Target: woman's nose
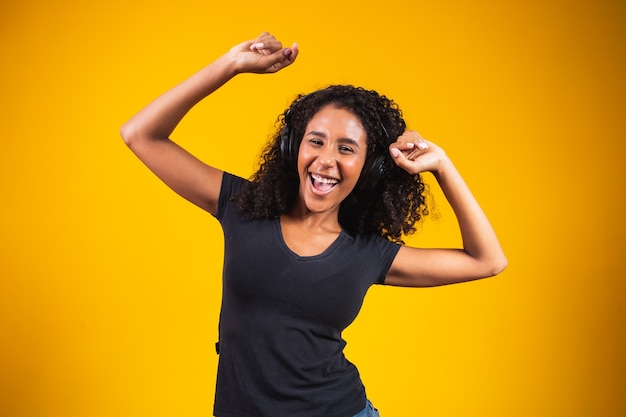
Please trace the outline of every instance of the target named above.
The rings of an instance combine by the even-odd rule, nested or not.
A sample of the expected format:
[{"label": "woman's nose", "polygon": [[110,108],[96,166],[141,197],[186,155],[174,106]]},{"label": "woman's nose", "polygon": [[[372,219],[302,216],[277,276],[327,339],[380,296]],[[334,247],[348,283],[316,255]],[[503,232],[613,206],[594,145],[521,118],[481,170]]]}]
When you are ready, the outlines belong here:
[{"label": "woman's nose", "polygon": [[329,147],[323,147],[325,148],[321,150],[319,157],[320,163],[321,163],[325,166],[333,166],[336,162],[336,153]]}]

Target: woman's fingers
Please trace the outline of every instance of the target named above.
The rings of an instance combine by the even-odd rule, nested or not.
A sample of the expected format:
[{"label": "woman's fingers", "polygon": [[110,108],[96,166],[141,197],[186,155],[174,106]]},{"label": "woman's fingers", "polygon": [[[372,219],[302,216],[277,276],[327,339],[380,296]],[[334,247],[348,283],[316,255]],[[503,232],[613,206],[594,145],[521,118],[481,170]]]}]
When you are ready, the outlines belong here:
[{"label": "woman's fingers", "polygon": [[416,174],[421,172],[437,170],[442,156],[442,150],[432,143],[425,140],[416,132],[412,131],[408,131],[399,137],[397,141],[390,146],[390,152],[394,160],[397,165],[411,174]]},{"label": "woman's fingers", "polygon": [[282,43],[275,38],[274,36],[267,32],[264,32],[255,39],[250,47],[250,51],[258,52],[264,55],[270,55],[281,49],[282,49]]},{"label": "woman's fingers", "polygon": [[298,46],[295,42],[290,48],[283,48],[282,43],[275,38],[274,36],[267,32],[264,32],[251,42],[248,47],[249,51],[258,54],[258,59],[253,60],[255,68],[250,72],[264,73],[269,72],[269,73],[276,72],[288,66],[294,62],[299,52]]},{"label": "woman's fingers", "polygon": [[407,154],[406,158],[410,160],[415,160],[416,157],[421,153],[427,149],[428,149],[428,144],[422,139],[421,139],[416,143],[414,143],[414,149]]}]

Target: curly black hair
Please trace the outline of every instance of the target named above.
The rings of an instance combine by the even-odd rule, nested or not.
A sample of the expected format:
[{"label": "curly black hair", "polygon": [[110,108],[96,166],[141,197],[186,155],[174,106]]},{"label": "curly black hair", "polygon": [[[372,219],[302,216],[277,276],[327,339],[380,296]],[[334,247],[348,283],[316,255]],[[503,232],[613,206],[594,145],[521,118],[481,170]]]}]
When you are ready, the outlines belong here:
[{"label": "curly black hair", "polygon": [[407,128],[397,103],[375,91],[349,85],[332,85],[326,88],[304,95],[299,95],[278,119],[278,129],[263,151],[258,169],[253,175],[250,184],[234,197],[241,210],[252,219],[272,219],[288,212],[297,199],[299,187],[299,176],[291,161],[287,160],[281,151],[281,141],[286,124],[295,141],[294,146],[298,147],[304,135],[306,126],[313,116],[323,107],[330,104],[353,112],[360,120],[367,134],[367,152],[365,166],[374,158],[384,158],[384,171],[375,188],[365,191],[357,184],[354,191],[340,204],[339,221],[343,229],[352,234],[376,234],[395,242],[402,243],[402,236],[415,232],[415,225],[429,212],[426,203],[427,188],[419,174],[411,175],[396,165],[389,154],[388,148]]}]

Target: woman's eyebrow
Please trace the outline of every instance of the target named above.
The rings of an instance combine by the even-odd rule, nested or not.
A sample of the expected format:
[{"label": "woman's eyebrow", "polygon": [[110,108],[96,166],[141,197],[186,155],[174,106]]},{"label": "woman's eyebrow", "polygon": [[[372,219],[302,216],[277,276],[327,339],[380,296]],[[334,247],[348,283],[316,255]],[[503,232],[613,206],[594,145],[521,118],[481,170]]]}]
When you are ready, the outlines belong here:
[{"label": "woman's eyebrow", "polygon": [[360,148],[360,146],[358,142],[354,139],[350,138],[339,138],[338,141],[339,143],[344,144],[348,144],[354,147],[359,148]]},{"label": "woman's eyebrow", "polygon": [[310,135],[317,136],[322,138],[326,138],[326,134],[322,132],[313,130],[307,133],[307,135]]}]

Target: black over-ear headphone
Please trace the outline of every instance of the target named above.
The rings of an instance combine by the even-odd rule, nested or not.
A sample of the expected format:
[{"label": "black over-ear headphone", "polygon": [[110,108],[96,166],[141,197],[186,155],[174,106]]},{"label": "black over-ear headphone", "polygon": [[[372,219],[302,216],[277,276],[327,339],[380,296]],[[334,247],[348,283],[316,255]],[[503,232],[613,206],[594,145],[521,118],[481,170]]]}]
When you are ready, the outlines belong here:
[{"label": "black over-ear headphone", "polygon": [[[384,155],[377,155],[366,160],[366,161],[356,186],[356,189],[360,192],[372,191],[378,186],[384,175],[387,163]],[[286,165],[291,168],[296,168],[300,143],[300,140],[296,139],[293,131],[290,125],[290,119],[291,109],[288,109],[284,117],[284,126],[281,133],[281,153]],[[387,131],[383,124],[379,121],[380,126],[389,139]],[[308,96],[304,96],[301,100]]]}]

